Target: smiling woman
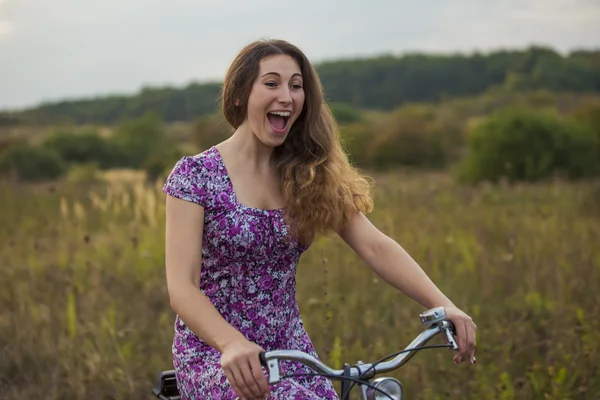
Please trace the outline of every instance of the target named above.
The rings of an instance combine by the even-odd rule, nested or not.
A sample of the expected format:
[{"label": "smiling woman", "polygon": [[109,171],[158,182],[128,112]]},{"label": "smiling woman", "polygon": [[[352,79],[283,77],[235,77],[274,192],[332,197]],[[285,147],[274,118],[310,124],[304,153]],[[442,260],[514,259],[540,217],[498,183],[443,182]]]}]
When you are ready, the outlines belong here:
[{"label": "smiling woman", "polygon": [[[223,114],[236,131],[231,138],[195,156],[184,157],[175,166],[164,187],[167,196],[167,283],[172,307],[177,313],[173,351],[177,382],[182,399],[212,398],[216,399],[263,398],[269,393],[271,399],[337,399],[332,383],[322,377],[298,377],[270,387],[259,363],[258,354],[262,350],[297,349],[318,356],[303,324],[296,300],[295,273],[300,256],[307,249],[315,230],[338,229],[353,212],[370,210],[369,186],[349,164],[342,150],[332,118],[323,100],[321,86],[311,65],[299,49],[284,41],[254,42],[239,53],[227,73],[223,89]],[[312,372],[299,363],[290,363],[286,367],[287,373],[304,374]]]},{"label": "smiling woman", "polygon": [[475,344],[475,327],[470,318],[451,303],[400,246],[375,228],[364,215],[372,209],[371,185],[350,163],[342,148],[336,124],[324,100],[321,84],[311,64],[298,48],[282,40],[254,42],[243,49],[233,62],[225,78],[222,100],[223,115],[236,131],[230,138],[197,155],[184,157],[177,162],[162,189],[168,194],[166,205],[166,276],[171,305],[176,314],[173,354],[177,382],[182,399],[264,399],[338,399],[330,380],[313,374],[307,366],[291,361],[282,366],[282,374],[294,376],[270,387],[258,358],[259,352],[283,349],[301,351],[318,357],[310,337],[305,329],[296,298],[295,272],[301,255],[308,249],[316,234],[335,232],[385,280],[429,308],[443,306],[459,333],[460,352],[455,361],[460,362],[473,356]]}]

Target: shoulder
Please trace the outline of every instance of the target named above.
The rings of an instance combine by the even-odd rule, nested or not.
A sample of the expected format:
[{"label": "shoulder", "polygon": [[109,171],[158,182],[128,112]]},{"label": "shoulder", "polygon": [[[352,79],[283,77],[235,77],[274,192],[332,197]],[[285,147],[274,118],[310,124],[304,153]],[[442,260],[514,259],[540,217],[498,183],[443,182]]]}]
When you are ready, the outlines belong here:
[{"label": "shoulder", "polygon": [[206,197],[211,183],[217,178],[220,171],[218,159],[218,154],[213,147],[195,155],[187,155],[180,158],[175,164],[166,180],[162,190],[166,194],[185,200],[191,201],[200,205],[205,206]]},{"label": "shoulder", "polygon": [[219,169],[219,164],[218,153],[214,147],[212,147],[196,155],[187,155],[180,158],[176,163],[172,170],[171,174],[181,174],[185,175],[206,174]]}]

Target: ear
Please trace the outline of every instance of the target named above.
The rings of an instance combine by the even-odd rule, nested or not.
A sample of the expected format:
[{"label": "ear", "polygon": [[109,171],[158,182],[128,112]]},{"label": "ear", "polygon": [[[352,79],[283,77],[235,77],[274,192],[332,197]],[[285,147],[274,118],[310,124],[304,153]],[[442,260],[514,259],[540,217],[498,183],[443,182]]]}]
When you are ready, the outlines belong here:
[{"label": "ear", "polygon": [[234,102],[235,107],[236,106],[239,106],[240,104],[239,98],[238,100],[237,98]]}]

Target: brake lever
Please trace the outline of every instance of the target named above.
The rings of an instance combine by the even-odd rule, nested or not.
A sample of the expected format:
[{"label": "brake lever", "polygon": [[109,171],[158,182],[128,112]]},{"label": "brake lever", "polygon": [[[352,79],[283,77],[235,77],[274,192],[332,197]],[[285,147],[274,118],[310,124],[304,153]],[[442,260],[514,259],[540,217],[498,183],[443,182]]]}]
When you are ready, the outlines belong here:
[{"label": "brake lever", "polygon": [[279,367],[278,363],[278,359],[274,359],[267,361],[266,359],[265,352],[259,352],[259,360],[261,364],[268,372],[268,378],[269,376],[268,383],[273,384],[278,383],[281,379]]},{"label": "brake lever", "polygon": [[447,320],[443,324],[441,328],[445,334],[448,343],[452,345],[452,350],[458,350],[458,345],[454,336],[456,335],[456,330],[454,326],[451,321]]}]

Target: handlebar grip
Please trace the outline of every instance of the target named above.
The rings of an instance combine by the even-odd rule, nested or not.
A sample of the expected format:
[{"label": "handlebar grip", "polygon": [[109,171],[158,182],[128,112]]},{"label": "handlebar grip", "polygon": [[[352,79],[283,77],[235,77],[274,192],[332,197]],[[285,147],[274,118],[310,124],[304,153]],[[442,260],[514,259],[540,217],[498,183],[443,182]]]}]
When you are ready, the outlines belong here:
[{"label": "handlebar grip", "polygon": [[262,366],[266,368],[268,367],[267,361],[265,356],[265,352],[260,352],[259,355],[259,360]]},{"label": "handlebar grip", "polygon": [[455,327],[453,323],[449,320],[446,320],[446,321],[451,332],[454,336],[457,336],[457,332]]}]

